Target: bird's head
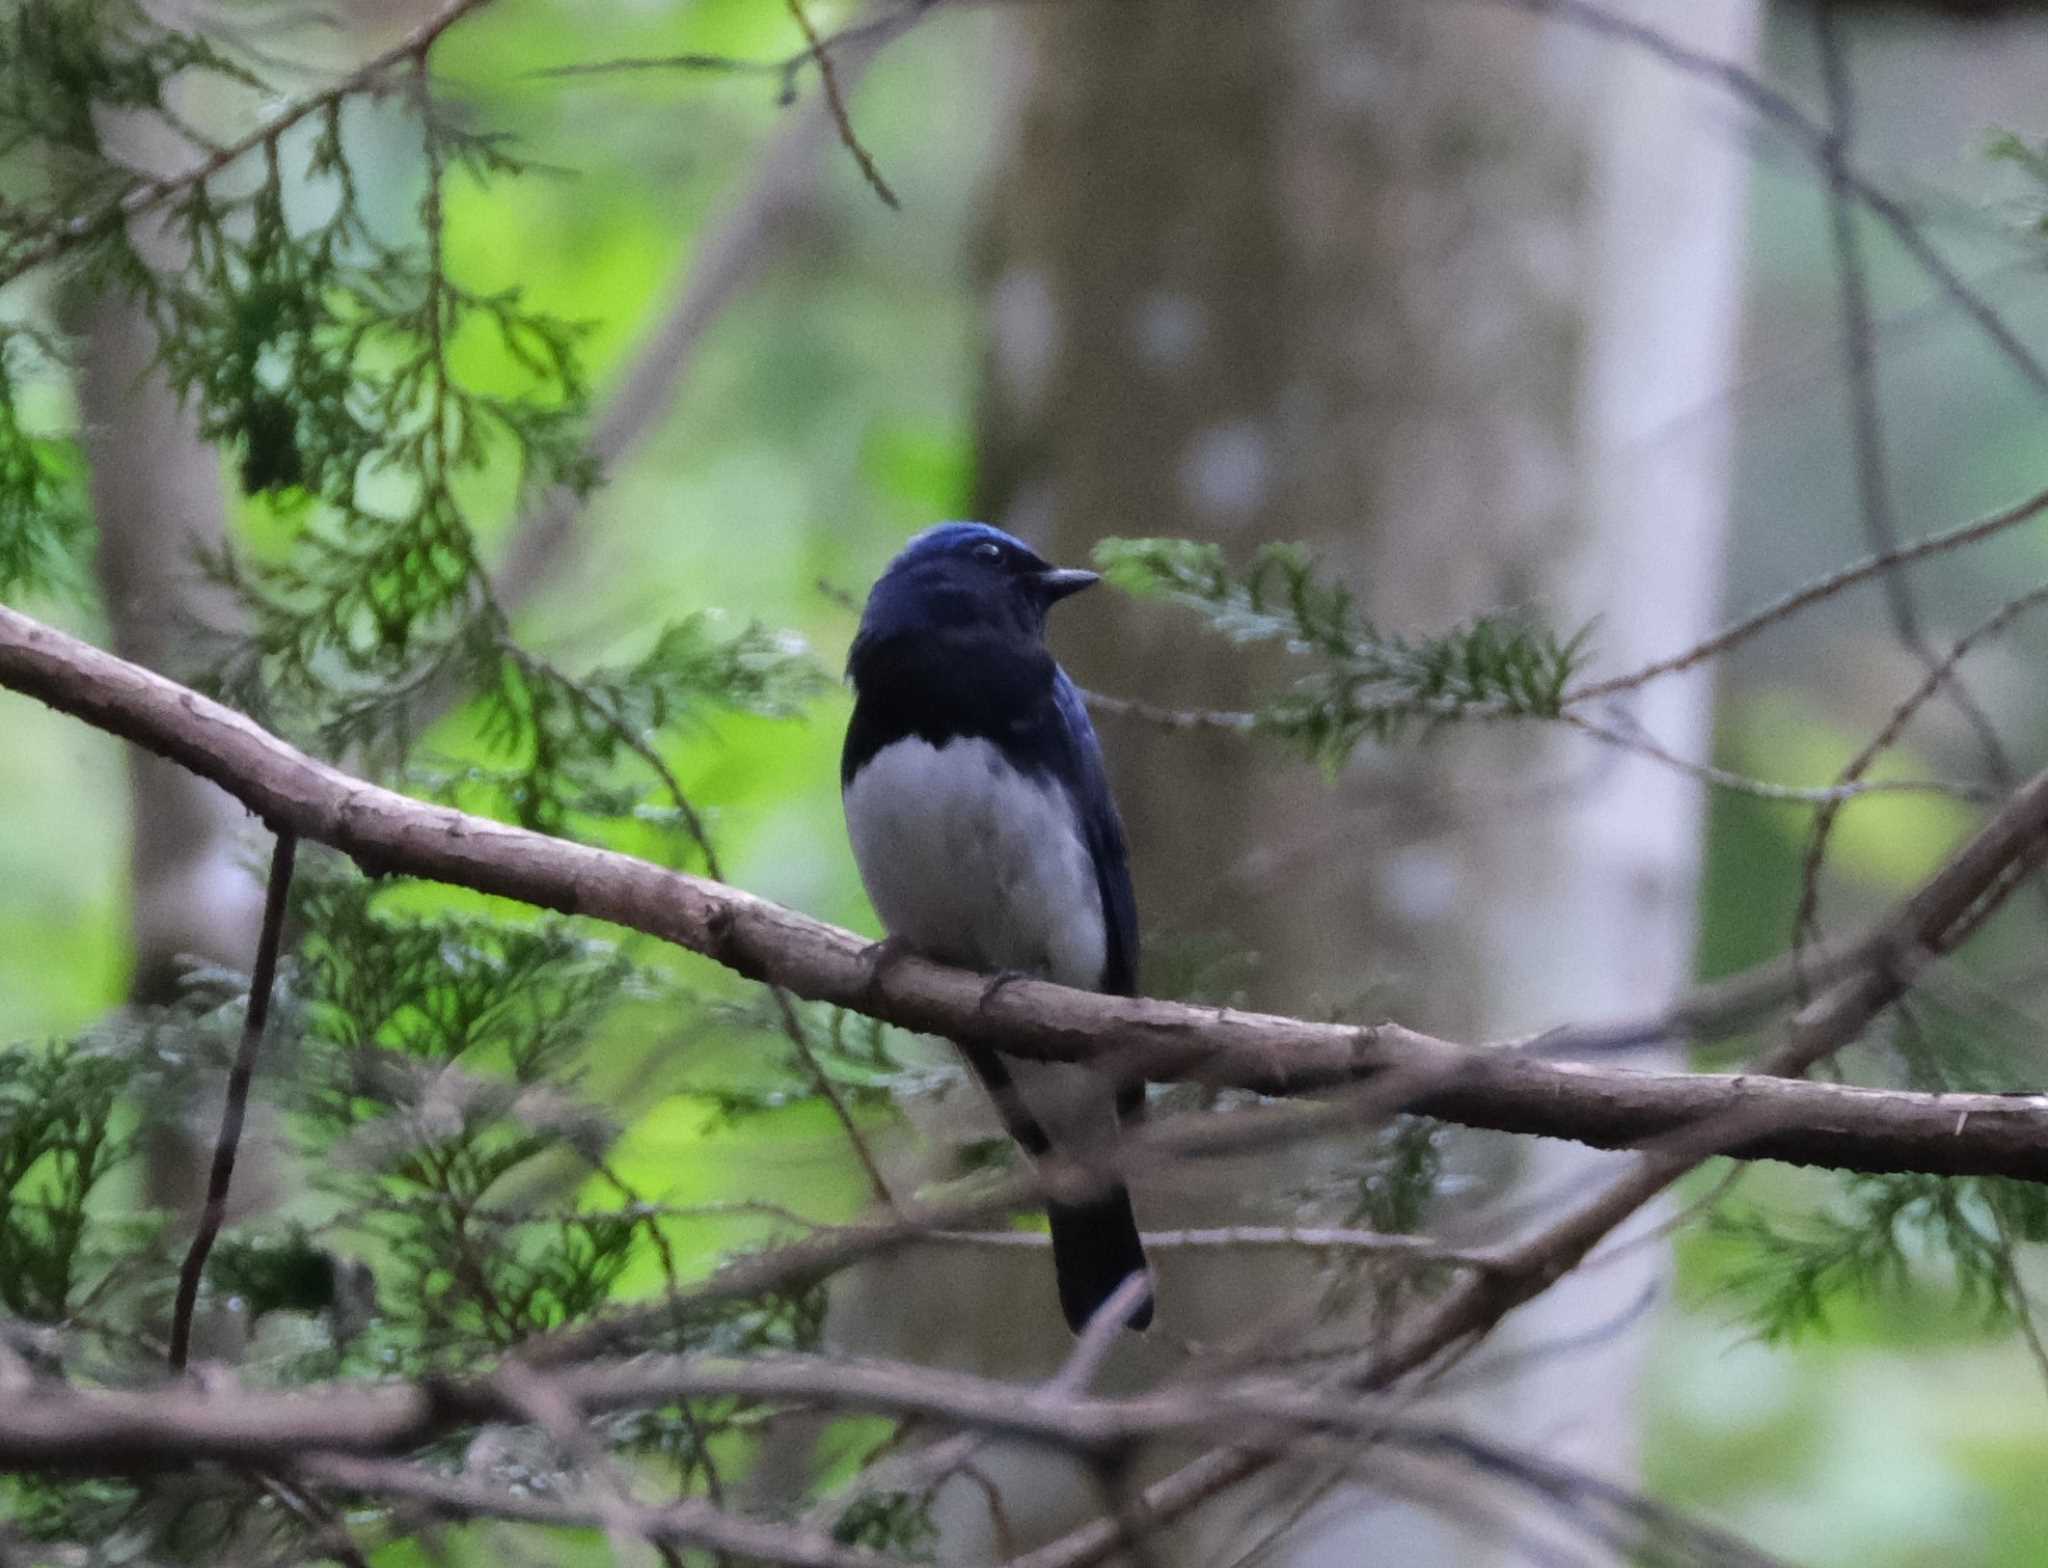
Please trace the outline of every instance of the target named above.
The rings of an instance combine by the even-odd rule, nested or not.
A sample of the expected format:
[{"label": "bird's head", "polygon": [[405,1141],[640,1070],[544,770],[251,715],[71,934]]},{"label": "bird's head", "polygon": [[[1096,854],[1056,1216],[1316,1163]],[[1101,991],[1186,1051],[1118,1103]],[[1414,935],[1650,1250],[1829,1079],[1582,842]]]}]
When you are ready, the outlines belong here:
[{"label": "bird's head", "polygon": [[1088,570],[1054,568],[1013,535],[981,523],[949,522],[928,529],[913,537],[886,569],[870,593],[861,626],[862,638],[884,638],[904,633],[967,626],[1010,632],[1030,638],[1042,637],[1047,612],[1054,603],[1098,582],[1098,574]]}]

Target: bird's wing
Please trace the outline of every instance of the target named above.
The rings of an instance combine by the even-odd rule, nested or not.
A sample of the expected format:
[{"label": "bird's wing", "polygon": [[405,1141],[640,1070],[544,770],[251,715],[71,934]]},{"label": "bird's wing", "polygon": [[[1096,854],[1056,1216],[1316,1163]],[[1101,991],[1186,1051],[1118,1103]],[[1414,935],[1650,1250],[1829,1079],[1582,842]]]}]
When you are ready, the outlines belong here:
[{"label": "bird's wing", "polygon": [[1055,675],[1053,697],[1066,756],[1056,773],[1072,798],[1095,869],[1104,917],[1105,959],[1101,990],[1116,995],[1136,995],[1138,943],[1137,914],[1123,827],[1110,788],[1100,745],[1079,692],[1062,670]]}]

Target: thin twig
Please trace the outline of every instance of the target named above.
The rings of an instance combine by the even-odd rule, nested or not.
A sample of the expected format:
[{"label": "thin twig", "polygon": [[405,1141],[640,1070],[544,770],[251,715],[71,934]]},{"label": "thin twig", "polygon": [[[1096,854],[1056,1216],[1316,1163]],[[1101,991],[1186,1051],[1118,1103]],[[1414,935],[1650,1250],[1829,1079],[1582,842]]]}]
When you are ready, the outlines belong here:
[{"label": "thin twig", "polygon": [[[1938,779],[1875,780],[1825,786],[1801,786],[1775,783],[1680,757],[1657,743],[1618,705],[1608,706],[1609,725],[1567,708],[1560,716],[1561,721],[1606,744],[1644,757],[1717,789],[1780,803],[1824,805],[1875,793],[1928,793],[1981,802],[1995,800],[2000,791]],[[1093,715],[1128,718],[1171,732],[1210,732],[1250,736],[1258,728],[1258,714],[1251,711],[1175,709],[1089,691],[1082,694]]]},{"label": "thin twig", "polygon": [[[1846,50],[1836,19],[1836,0],[1816,0],[1813,17],[1828,117],[1824,162],[1828,179],[1830,222],[1843,319],[1844,371],[1849,406],[1859,506],[1867,546],[1878,555],[1895,550],[1898,545],[1875,356],[1873,314],[1848,175],[1847,155],[1855,132],[1855,99]],[[1887,572],[1881,581],[1895,638],[1924,668],[1933,689],[1942,691],[1975,734],[1989,774],[2004,792],[2016,783],[2016,771],[1993,723],[1957,672],[1958,656],[1940,657],[1924,634],[1910,581],[1902,572]],[[1792,933],[1796,973],[1807,943],[1820,937],[1818,914],[1821,871],[1833,813],[1824,811],[1811,825]],[[1867,748],[1851,779],[1859,777],[1881,748]],[[1895,738],[1898,725],[1886,729]]]},{"label": "thin twig", "polygon": [[[880,1465],[868,1464],[847,1485],[817,1503],[802,1520],[806,1527],[829,1531],[859,1499],[888,1491],[929,1496],[953,1476],[968,1471],[989,1440],[985,1433],[968,1430]],[[1091,1316],[1063,1364],[1042,1387],[1047,1397],[1071,1397],[1086,1393],[1119,1340],[1131,1313],[1150,1293],[1150,1281],[1141,1273],[1126,1278]]]},{"label": "thin twig", "polygon": [[186,1368],[198,1294],[206,1260],[222,1227],[256,1061],[261,1047],[276,976],[297,841],[296,831],[280,828],[274,842],[260,936],[252,972],[240,1044],[226,1083],[224,1103],[202,1214],[180,1270],[170,1334],[168,1364],[173,1373]]},{"label": "thin twig", "polygon": [[[415,1499],[458,1518],[498,1518],[545,1525],[603,1528],[604,1510],[596,1502],[545,1497],[507,1487],[495,1486],[396,1461],[315,1453],[300,1464],[301,1473],[311,1479],[368,1496]],[[742,1559],[794,1568],[888,1568],[904,1561],[860,1548],[846,1547],[814,1533],[723,1512],[704,1502],[686,1500],[663,1507],[629,1506],[633,1531],[653,1542],[726,1551]]]},{"label": "thin twig", "polygon": [[786,0],[787,8],[802,33],[819,75],[822,94],[838,130],[842,144],[855,161],[863,177],[882,202],[892,210],[900,210],[900,201],[880,172],[871,154],[859,138],[842,94],[832,59],[824,40],[814,27],[800,0]]},{"label": "thin twig", "polygon": [[[707,874],[718,883],[726,880],[719,856],[706,824],[664,758],[611,704],[538,657],[507,642],[502,645],[502,652],[530,672],[535,670],[566,692],[651,771],[659,781],[703,859]],[[812,1047],[797,1008],[785,989],[771,982],[766,985],[779,1021],[813,1087],[838,1121],[877,1200],[888,1208],[896,1202],[878,1161],[833,1079]]]},{"label": "thin twig", "polygon": [[[1896,706],[1877,732],[1844,767],[1838,777],[1844,786],[1855,782],[1895,743],[1915,714],[1942,688],[1957,665],[1978,645],[2003,633],[2014,620],[2048,602],[2048,584],[2001,605],[1990,617],[1958,638],[1944,656],[1934,662],[1916,688]],[[1801,975],[1808,937],[1817,933],[1816,921],[1821,867],[1840,806],[1829,802],[1817,813],[1810,831],[1801,871],[1801,895],[1794,917],[1795,946],[1793,952],[1795,975]]]},{"label": "thin twig", "polygon": [[1848,801],[1872,794],[1932,794],[1979,803],[1994,801],[2000,793],[1982,787],[1935,779],[1870,780],[1850,779],[1828,786],[1801,786],[1778,784],[1675,756],[1642,731],[1632,716],[1616,703],[1606,710],[1614,728],[1570,710],[1561,715],[1564,723],[1600,741],[1646,757],[1720,790],[1778,803],[1808,805],[1835,810]]},{"label": "thin twig", "polygon": [[[668,1295],[674,1298],[682,1288],[673,1251],[661,1222],[661,1207],[643,1201],[634,1188],[622,1179],[608,1161],[596,1160],[592,1166],[604,1181],[628,1201],[627,1215],[638,1220],[656,1251]],[[688,1401],[682,1401],[676,1409],[693,1445],[698,1465],[703,1474],[707,1496],[714,1507],[725,1507],[725,1488],[721,1468],[710,1447],[704,1427]],[[730,1554],[722,1549],[713,1552],[715,1568],[730,1568]],[[621,1495],[626,1495],[623,1482],[607,1473],[606,1484]],[[587,1219],[583,1216],[574,1216],[569,1223]],[[653,1543],[663,1550],[667,1550],[665,1543]]]},{"label": "thin twig", "polygon": [[[1491,0],[1509,8],[1562,18],[1594,34],[1635,47],[1685,74],[1715,84],[1787,134],[1808,157],[1825,170],[1829,165],[1829,130],[1787,96],[1735,62],[1691,48],[1650,26],[1586,0]],[[1846,163],[1840,167],[1843,187],[1879,219],[1945,295],[1966,313],[2014,370],[2038,392],[2048,393],[2048,369],[1990,304],[1928,240],[1918,220],[1902,204]]]},{"label": "thin twig", "polygon": [[[312,1533],[306,1544],[307,1549],[333,1559],[347,1568],[370,1568],[368,1560],[353,1539],[345,1522],[334,1516],[312,1491],[267,1473],[258,1473],[257,1480],[265,1492],[310,1527]],[[303,1561],[318,1560],[309,1555]]]},{"label": "thin twig", "polygon": [[576,1401],[551,1379],[523,1364],[512,1360],[499,1367],[495,1378],[505,1398],[523,1415],[546,1432],[565,1458],[580,1469],[592,1494],[592,1506],[610,1542],[615,1561],[627,1559],[626,1549],[635,1539],[650,1545],[664,1544],[646,1530],[649,1514],[632,1496],[627,1482],[590,1432]]},{"label": "thin twig", "polygon": [[[1142,1232],[1146,1251],[1268,1249],[1366,1253],[1423,1265],[1446,1265],[1482,1269],[1494,1266],[1490,1253],[1447,1247],[1426,1236],[1335,1227],[1277,1226],[1230,1226]],[[932,1231],[923,1239],[931,1243],[994,1249],[1046,1249],[1051,1238],[1042,1231],[999,1231]]]},{"label": "thin twig", "polygon": [[1210,731],[1239,734],[1250,734],[1257,726],[1258,714],[1245,711],[1174,709],[1090,690],[1083,693],[1084,701],[1092,713],[1099,716],[1134,718],[1150,725],[1171,731]]},{"label": "thin twig", "polygon": [[[727,879],[707,825],[664,758],[613,706],[536,655],[505,642],[501,651],[529,671],[536,671],[569,694],[655,775],[701,856],[708,876],[720,883]],[[767,988],[781,1028],[814,1088],[838,1122],[877,1200],[889,1208],[896,1202],[879,1163],[840,1091],[811,1045],[794,1001],[783,988],[770,982]]]},{"label": "thin twig", "polygon": [[1681,653],[1650,663],[1631,673],[1584,684],[1566,693],[1563,702],[1569,706],[1633,689],[1665,675],[1681,672],[1727,651],[1794,614],[1883,573],[1989,539],[2048,511],[2048,491],[2042,491],[1998,512],[1848,565],[1790,592]]},{"label": "thin twig", "polygon": [[781,78],[787,91],[804,65],[815,63],[821,51],[827,58],[863,44],[877,46],[901,36],[926,14],[956,0],[907,0],[901,5],[851,25],[787,55],[766,59],[747,59],[721,54],[688,52],[656,56],[627,56],[542,68],[532,74],[544,78],[565,78],[623,73],[680,71],[740,75],[771,75]]},{"label": "thin twig", "polygon": [[2019,1237],[2015,1235],[1999,1193],[1993,1191],[1986,1196],[1997,1239],[1996,1258],[2010,1301],[2015,1324],[2044,1386],[2048,1389],[2048,1345],[2044,1343],[2029,1291],[2016,1263]]},{"label": "thin twig", "polygon": [[1049,1395],[1072,1396],[1081,1394],[1091,1386],[1123,1334],[1124,1328],[1132,1313],[1150,1294],[1150,1282],[1142,1272],[1129,1275],[1092,1313],[1060,1369],[1045,1385]]},{"label": "thin twig", "polygon": [[[1824,158],[1829,188],[1830,227],[1843,321],[1844,370],[1854,449],[1856,483],[1867,548],[1879,555],[1897,548],[1898,534],[1894,518],[1874,352],[1874,332],[1867,278],[1847,176],[1847,156],[1854,133],[1854,97],[1846,53],[1836,22],[1836,0],[1816,0],[1812,14],[1829,119]],[[1881,581],[1897,638],[1926,663],[1931,662],[1908,579],[1894,572]]]},{"label": "thin twig", "polygon": [[843,1095],[811,1045],[791,995],[784,987],[771,983],[767,987],[786,1037],[790,1039],[808,1076],[838,1122],[865,1175],[872,1195],[885,1209],[894,1210],[898,1204],[877,1159],[861,1131]]}]

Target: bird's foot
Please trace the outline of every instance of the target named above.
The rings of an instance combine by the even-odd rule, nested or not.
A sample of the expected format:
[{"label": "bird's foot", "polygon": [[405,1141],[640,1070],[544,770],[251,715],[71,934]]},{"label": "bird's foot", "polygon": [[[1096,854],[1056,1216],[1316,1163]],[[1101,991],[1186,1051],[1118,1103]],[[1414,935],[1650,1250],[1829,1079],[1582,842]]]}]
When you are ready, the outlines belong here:
[{"label": "bird's foot", "polygon": [[1037,979],[1041,977],[1028,971],[1017,969],[1003,969],[988,977],[980,993],[977,1004],[977,1012],[986,1012],[1003,989],[1018,981]]},{"label": "bird's foot", "polygon": [[875,1000],[883,978],[888,969],[914,953],[910,945],[900,937],[891,935],[868,945],[861,953],[862,973],[860,992],[863,1000],[871,1003]]}]

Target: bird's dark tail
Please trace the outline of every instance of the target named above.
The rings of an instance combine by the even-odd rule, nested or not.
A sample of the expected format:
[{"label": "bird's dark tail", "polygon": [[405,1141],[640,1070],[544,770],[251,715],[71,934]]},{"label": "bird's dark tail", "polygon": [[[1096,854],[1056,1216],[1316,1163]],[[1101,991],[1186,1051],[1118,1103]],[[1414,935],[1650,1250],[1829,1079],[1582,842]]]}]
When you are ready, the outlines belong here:
[{"label": "bird's dark tail", "polygon": [[[1104,1196],[1081,1203],[1048,1202],[1046,1207],[1059,1297],[1067,1323],[1078,1334],[1094,1314],[1130,1275],[1148,1269],[1129,1194],[1119,1185]],[[1126,1325],[1133,1330],[1147,1329],[1153,1318],[1153,1302],[1149,1292],[1132,1312]]]}]

